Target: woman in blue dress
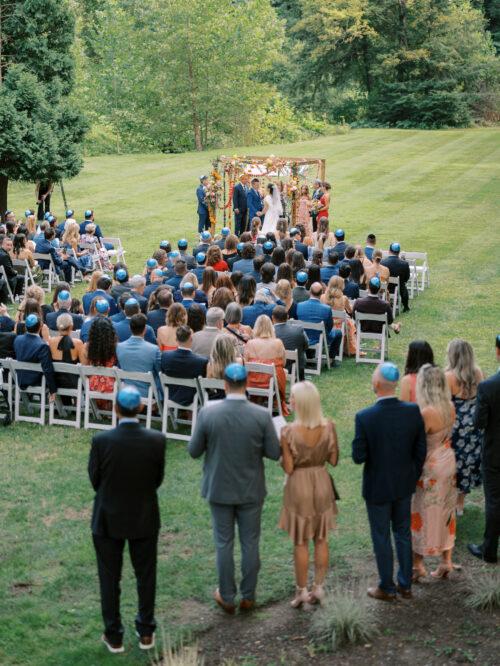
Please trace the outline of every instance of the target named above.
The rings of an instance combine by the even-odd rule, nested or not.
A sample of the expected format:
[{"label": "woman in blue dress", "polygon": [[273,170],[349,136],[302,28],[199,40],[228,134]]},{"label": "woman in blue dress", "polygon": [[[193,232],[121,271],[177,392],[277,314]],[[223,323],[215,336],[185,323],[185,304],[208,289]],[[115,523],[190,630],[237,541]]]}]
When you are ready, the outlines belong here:
[{"label": "woman in blue dress", "polygon": [[473,489],[481,484],[481,456],[483,440],[483,431],[474,427],[474,416],[478,383],[483,380],[483,373],[476,364],[472,346],[467,342],[461,339],[454,339],[448,344],[446,375],[456,412],[456,418],[452,434],[452,446],[455,452],[457,467],[457,487],[458,491],[457,516],[463,515],[465,496]]}]

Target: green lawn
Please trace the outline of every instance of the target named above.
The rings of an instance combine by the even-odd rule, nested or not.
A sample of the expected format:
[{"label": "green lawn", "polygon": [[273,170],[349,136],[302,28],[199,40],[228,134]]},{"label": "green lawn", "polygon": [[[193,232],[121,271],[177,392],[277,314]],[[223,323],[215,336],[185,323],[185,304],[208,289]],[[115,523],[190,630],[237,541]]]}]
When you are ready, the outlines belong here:
[{"label": "green lawn", "polygon": [[[474,345],[480,365],[488,374],[496,370],[492,342],[500,327],[500,228],[498,216],[500,131],[492,129],[431,131],[364,130],[292,145],[234,149],[229,152],[326,157],[328,179],[334,184],[334,222],[347,230],[347,240],[362,242],[368,232],[375,232],[382,247],[397,239],[406,249],[429,252],[432,287],[413,303],[411,314],[403,316],[403,333],[390,341],[390,358],[402,366],[407,345],[416,336],[430,341],[441,363],[450,338],[462,336]],[[90,539],[89,520],[92,496],[86,472],[90,434],[67,429],[17,425],[0,433],[0,664],[49,666],[107,664],[115,661],[98,642],[101,628],[94,557]],[[196,222],[194,191],[198,175],[208,170],[213,153],[179,155],[143,155],[91,158],[78,178],[65,184],[68,202],[81,215],[84,209],[92,206],[105,233],[122,236],[131,268],[139,270],[160,239],[195,238]],[[158,614],[169,631],[196,624],[191,611],[197,601],[202,615],[214,586],[214,559],[207,508],[199,497],[200,463],[189,460],[183,444],[169,443],[165,482],[160,492],[163,522],[158,585]],[[339,530],[331,539],[333,571],[346,575],[355,570],[359,559],[371,558],[370,542],[360,492],[360,470],[349,459],[354,413],[371,402],[370,369],[348,360],[339,369],[323,375],[318,382],[326,413],[337,421],[342,454],[335,476],[341,496]],[[275,528],[280,507],[283,475],[277,466],[270,463],[262,542],[263,563],[258,597],[264,602],[290,595],[293,587],[290,541]],[[481,494],[475,492],[470,509],[459,524],[457,558],[461,561],[466,539],[479,538],[482,530]],[[129,641],[132,637],[135,594],[127,563],[123,591],[123,613]],[[20,213],[33,202],[32,186],[12,186],[8,205]],[[130,646],[122,664],[147,663],[136,647]],[[62,202],[57,193],[52,208],[62,216]]]}]

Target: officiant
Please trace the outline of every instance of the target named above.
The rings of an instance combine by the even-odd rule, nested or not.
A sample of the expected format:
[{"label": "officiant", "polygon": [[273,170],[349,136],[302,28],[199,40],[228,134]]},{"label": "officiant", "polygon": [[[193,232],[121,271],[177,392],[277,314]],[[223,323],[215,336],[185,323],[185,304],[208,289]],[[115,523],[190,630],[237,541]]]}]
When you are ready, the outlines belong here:
[{"label": "officiant", "polygon": [[260,192],[260,182],[258,178],[253,178],[251,181],[251,186],[247,194],[248,215],[248,219],[251,224],[254,217],[262,218],[263,212],[263,199]]},{"label": "officiant", "polygon": [[233,191],[233,208],[235,219],[235,233],[238,237],[247,230],[248,210],[247,195],[249,191],[247,174],[243,173],[239,179],[239,183],[236,184]]},{"label": "officiant", "polygon": [[208,207],[206,203],[206,195],[208,184],[208,177],[204,175],[200,177],[200,183],[196,190],[197,201],[198,203],[197,211],[199,220],[198,225],[198,233],[202,233],[204,230],[208,230],[210,228],[210,224]]}]

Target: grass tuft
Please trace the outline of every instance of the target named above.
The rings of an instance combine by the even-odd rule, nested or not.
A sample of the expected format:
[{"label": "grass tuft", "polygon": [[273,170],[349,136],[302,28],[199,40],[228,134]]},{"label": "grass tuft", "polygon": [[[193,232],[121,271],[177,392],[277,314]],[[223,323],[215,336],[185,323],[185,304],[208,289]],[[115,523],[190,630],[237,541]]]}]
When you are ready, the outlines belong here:
[{"label": "grass tuft", "polygon": [[500,608],[500,575],[497,571],[491,573],[481,574],[470,580],[468,587],[469,593],[465,601],[466,606],[478,610],[492,611]]},{"label": "grass tuft", "polygon": [[322,644],[329,650],[334,651],[344,646],[361,643],[365,643],[373,639],[377,635],[378,630],[365,598],[351,591],[336,588],[327,595],[323,605],[314,615],[311,626],[311,632],[316,642]]},{"label": "grass tuft", "polygon": [[199,655],[198,646],[196,643],[188,646],[184,644],[182,640],[178,641],[173,641],[171,637],[162,630],[161,633],[161,645],[156,647],[154,657],[150,656],[150,663],[156,666],[203,666],[204,662],[204,658]]}]

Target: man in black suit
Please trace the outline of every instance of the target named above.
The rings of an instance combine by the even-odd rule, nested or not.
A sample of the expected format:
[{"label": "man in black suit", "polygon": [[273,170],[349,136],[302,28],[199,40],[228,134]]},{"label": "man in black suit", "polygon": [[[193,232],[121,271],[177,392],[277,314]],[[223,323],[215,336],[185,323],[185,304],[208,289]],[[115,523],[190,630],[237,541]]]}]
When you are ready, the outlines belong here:
[{"label": "man in black suit", "polygon": [[[378,315],[383,314],[387,314],[387,323],[396,333],[400,333],[400,323],[394,324],[393,317],[392,308],[388,302],[379,298],[381,283],[379,277],[374,277],[369,280],[368,288],[369,294],[365,297],[357,299],[354,303],[353,308],[353,316],[355,316],[355,312]],[[366,321],[361,323],[362,332],[382,333],[383,322],[372,322]]]},{"label": "man in black suit", "polygon": [[[485,429],[485,436],[482,455],[482,463],[483,483],[485,498],[485,531],[482,545],[468,544],[469,551],[475,556],[481,558],[490,563],[495,563],[499,560],[497,555],[500,530],[500,371],[480,383],[478,388],[475,419],[475,427]],[[500,362],[500,333],[496,338],[496,353],[497,361]]]},{"label": "man in black suit", "polygon": [[[11,291],[14,296],[22,294],[24,283],[23,277],[18,274],[13,265],[10,253],[13,251],[13,243],[10,237],[7,235],[3,237],[0,249],[0,266],[3,266]],[[6,303],[9,299],[9,295],[6,286],[2,288],[0,285],[0,302]]]},{"label": "man in black suit", "polygon": [[233,192],[233,207],[235,219],[235,234],[239,237],[247,228],[248,209],[247,196],[249,189],[247,184],[248,182],[248,178],[246,174],[242,174],[239,179],[240,182],[235,185]]},{"label": "man in black suit", "polygon": [[[161,359],[161,371],[168,376],[186,379],[194,379],[200,376],[205,377],[207,364],[209,359],[203,356],[198,355],[192,352],[192,331],[190,327],[186,325],[182,325],[177,328],[176,335],[178,346],[177,350],[163,352]],[[173,401],[186,406],[192,403],[196,389],[182,386],[171,386],[169,389],[169,398]]]},{"label": "man in black suit", "polygon": [[154,633],[156,626],[154,615],[156,584],[157,545],[160,522],[157,490],[163,481],[166,439],[161,433],[143,428],[136,417],[141,408],[141,396],[134,386],[124,386],[117,394],[115,408],[120,423],[115,429],[95,435],[92,441],[88,469],[90,480],[96,493],[91,526],[98,567],[102,612],[105,628],[102,639],[111,653],[123,653],[123,629],[120,613],[120,582],[125,541],[128,541],[129,551],[137,582],[139,609],[135,624],[140,648],[146,650],[154,648]]},{"label": "man in black suit", "polygon": [[[309,347],[308,337],[304,330],[303,324],[299,322],[288,322],[288,314],[286,308],[282,306],[276,306],[273,311],[272,316],[276,337],[282,340],[285,350],[298,351],[298,377],[301,382],[305,379],[304,373],[306,358],[306,351]],[[287,361],[287,367],[291,367],[291,362]]]},{"label": "man in black suit", "polygon": [[[409,296],[406,284],[410,277],[410,268],[408,262],[399,257],[400,251],[400,243],[392,243],[389,249],[390,255],[382,260],[381,264],[389,268],[391,278],[392,277],[399,277],[400,292],[403,308],[403,312],[407,312],[410,310],[409,305]],[[389,285],[389,290],[392,294],[395,288],[394,285]]]},{"label": "man in black suit", "polygon": [[[363,477],[363,496],[366,503],[372,539],[380,580],[378,586],[369,588],[368,595],[376,599],[387,601],[396,600],[396,591],[404,598],[411,598],[412,570],[411,515],[411,499],[421,474],[426,455],[426,439],[424,423],[418,405],[400,401],[395,394],[400,372],[393,363],[383,363],[375,370],[372,380],[373,389],[378,398],[374,405],[357,413],[355,419],[355,435],[352,445],[352,456],[355,463],[364,464]],[[393,552],[391,540],[391,527],[393,532],[399,566],[396,586],[393,579]]]}]

